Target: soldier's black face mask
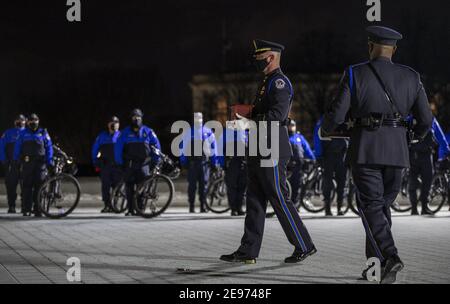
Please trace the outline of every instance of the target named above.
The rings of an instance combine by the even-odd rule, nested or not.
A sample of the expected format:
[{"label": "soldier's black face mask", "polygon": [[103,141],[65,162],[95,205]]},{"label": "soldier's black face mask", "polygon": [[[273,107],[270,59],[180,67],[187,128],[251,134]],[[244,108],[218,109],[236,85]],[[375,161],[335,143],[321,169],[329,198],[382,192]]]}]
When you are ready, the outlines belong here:
[{"label": "soldier's black face mask", "polygon": [[259,60],[255,58],[253,62],[253,64],[258,72],[263,72],[266,68],[268,66],[269,62],[267,62],[267,58],[266,58]]}]

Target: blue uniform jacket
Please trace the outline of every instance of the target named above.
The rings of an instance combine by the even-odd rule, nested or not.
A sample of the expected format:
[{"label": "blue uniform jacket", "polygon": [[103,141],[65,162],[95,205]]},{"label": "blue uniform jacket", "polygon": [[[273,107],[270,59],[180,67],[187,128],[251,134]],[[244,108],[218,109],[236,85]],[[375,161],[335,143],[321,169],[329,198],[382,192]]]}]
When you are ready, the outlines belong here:
[{"label": "blue uniform jacket", "polygon": [[323,153],[323,149],[321,140],[320,140],[318,132],[319,132],[319,127],[320,129],[323,119],[323,117],[321,117],[317,123],[316,123],[313,134],[314,150],[314,154],[316,158],[321,158]]},{"label": "blue uniform jacket", "polygon": [[31,158],[36,157],[42,157],[48,165],[53,165],[53,145],[50,137],[47,130],[40,128],[36,131],[27,128],[20,133],[20,134],[15,145],[14,154],[14,160],[17,161],[21,160],[21,157],[26,156]]},{"label": "blue uniform jacket", "polygon": [[153,161],[157,161],[161,158],[151,150],[151,146],[155,146],[158,150],[162,150],[161,149],[160,143],[156,135],[152,129],[146,126],[142,126],[136,133],[131,127],[126,127],[121,133],[116,143],[115,148],[115,160],[118,165],[123,165],[125,161],[129,160],[141,162],[144,162],[146,158],[151,157]]},{"label": "blue uniform jacket", "polygon": [[299,154],[298,156],[294,155],[294,157],[306,158],[307,159],[316,160],[316,158],[312,150],[311,149],[309,144],[303,135],[298,132],[289,137],[291,138],[290,139],[291,145],[299,147],[298,148]]},{"label": "blue uniform jacket", "polygon": [[[114,152],[115,145],[120,135],[120,131],[117,131],[112,134],[107,131],[103,131],[97,137],[92,148],[91,154],[94,166],[97,165],[99,160],[102,160],[109,163],[113,163],[115,158],[115,150]],[[100,157],[98,156],[100,152]]]},{"label": "blue uniform jacket", "polygon": [[188,140],[190,143],[201,140],[202,142],[208,139],[211,141],[209,146],[211,147],[212,151],[207,155],[210,160],[212,165],[216,165],[219,164],[216,141],[214,134],[210,129],[204,127],[201,129],[193,127],[190,131],[190,135],[188,138],[184,138],[180,145],[181,154],[180,157],[180,161],[182,165],[187,165],[190,157],[189,154],[193,155],[193,151],[191,153],[187,153],[186,149],[190,148],[193,150],[192,144],[185,144]]},{"label": "blue uniform jacket", "polygon": [[14,156],[14,150],[15,144],[20,134],[25,128],[12,128],[5,131],[5,132],[0,139],[0,160],[1,162],[12,161]]},{"label": "blue uniform jacket", "polygon": [[434,117],[431,131],[433,132],[434,137],[437,141],[439,145],[438,158],[440,160],[450,155],[450,149],[448,141],[437,120]]}]

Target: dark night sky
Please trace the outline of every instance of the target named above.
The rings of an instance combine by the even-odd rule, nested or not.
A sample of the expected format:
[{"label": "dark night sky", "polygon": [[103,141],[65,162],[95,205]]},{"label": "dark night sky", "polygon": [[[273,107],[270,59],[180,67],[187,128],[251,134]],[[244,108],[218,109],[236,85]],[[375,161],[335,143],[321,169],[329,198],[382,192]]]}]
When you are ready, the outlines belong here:
[{"label": "dark night sky", "polygon": [[[149,126],[162,130],[174,119],[188,117],[191,110],[191,99],[188,83],[194,74],[223,72],[223,28],[231,47],[225,59],[227,71],[246,71],[250,40],[257,38],[279,41],[287,46],[283,60],[286,72],[341,72],[347,65],[366,59],[366,36],[363,29],[367,25],[365,0],[327,1],[323,0],[305,1],[203,1],[199,0],[131,1],[82,0],[82,23],[69,23],[66,19],[66,0],[18,1],[0,4],[0,107],[0,127],[4,129],[10,125],[12,116],[20,112],[38,112],[46,126],[57,135],[70,137],[76,133],[79,125],[90,141],[101,127],[106,114],[119,113],[124,119],[131,107],[140,106],[144,108]],[[448,0],[411,1],[403,0],[382,0],[382,23],[398,29],[404,33],[405,39],[400,45],[397,61],[413,66],[426,76],[449,79],[450,25],[448,15]]]}]

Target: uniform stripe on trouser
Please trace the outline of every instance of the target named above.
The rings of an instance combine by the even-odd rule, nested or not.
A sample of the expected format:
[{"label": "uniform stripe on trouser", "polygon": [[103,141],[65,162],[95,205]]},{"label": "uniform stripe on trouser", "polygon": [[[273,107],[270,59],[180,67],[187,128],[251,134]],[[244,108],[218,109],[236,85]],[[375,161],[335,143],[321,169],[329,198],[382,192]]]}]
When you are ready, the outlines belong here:
[{"label": "uniform stripe on trouser", "polygon": [[[278,169],[278,165],[277,164],[274,168],[275,186],[276,186],[278,198],[285,213],[294,232],[299,243],[302,248],[303,252],[306,252],[307,250],[306,246],[302,238],[297,226],[296,226],[292,216],[289,209],[286,204],[282,195],[279,183]],[[274,164],[275,166],[275,161]]]},{"label": "uniform stripe on trouser", "polygon": [[366,232],[366,235],[371,243],[373,248],[374,248],[376,254],[381,262],[383,262],[384,258],[375,239],[374,238],[368,222],[362,209],[360,206],[360,200],[359,191],[360,190],[356,189],[357,201],[357,206]]}]

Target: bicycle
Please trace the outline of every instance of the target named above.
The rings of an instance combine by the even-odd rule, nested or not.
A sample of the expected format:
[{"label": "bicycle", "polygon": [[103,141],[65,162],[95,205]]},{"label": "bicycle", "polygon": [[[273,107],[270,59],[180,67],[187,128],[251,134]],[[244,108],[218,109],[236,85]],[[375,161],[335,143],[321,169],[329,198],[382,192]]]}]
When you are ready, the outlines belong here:
[{"label": "bicycle", "polygon": [[80,184],[74,176],[77,172],[77,168],[72,157],[69,156],[57,146],[53,146],[54,152],[53,162],[55,163],[52,171],[38,190],[37,200],[39,209],[46,217],[55,219],[65,217],[71,213],[77,206],[79,202],[81,194]]},{"label": "bicycle", "polygon": [[433,214],[435,214],[440,211],[446,202],[450,203],[449,199],[450,191],[450,168],[446,160],[445,163],[441,163],[438,167],[437,173],[433,176],[432,183],[430,193],[430,199],[428,207]]},{"label": "bicycle", "polygon": [[223,169],[219,168],[211,173],[209,179],[206,192],[206,208],[214,213],[220,214],[223,213],[228,212],[231,208],[228,203],[227,190],[225,178],[225,174]]},{"label": "bicycle", "polygon": [[[175,187],[171,179],[179,178],[180,170],[172,159],[157,149],[152,147],[153,152],[160,157],[161,162],[155,166],[149,176],[137,186],[132,203],[135,211],[141,216],[145,218],[153,218],[163,213],[169,206],[172,202],[173,196],[175,192]],[[115,213],[123,213],[127,208],[128,204],[126,194],[125,182],[121,181],[113,191],[111,202],[112,208]],[[169,174],[167,175],[163,174],[163,172]]]},{"label": "bicycle", "polygon": [[[400,196],[400,200],[408,202],[405,204],[401,204],[399,200],[397,199],[392,203],[391,207],[393,210],[401,213],[411,211],[412,207],[412,206],[409,199],[409,188],[410,170],[409,168],[405,168],[402,172],[402,176],[401,185],[399,196]],[[420,185],[416,191],[420,192]],[[419,177],[419,186],[421,183],[421,181]],[[420,194],[418,194],[419,198]]]}]

